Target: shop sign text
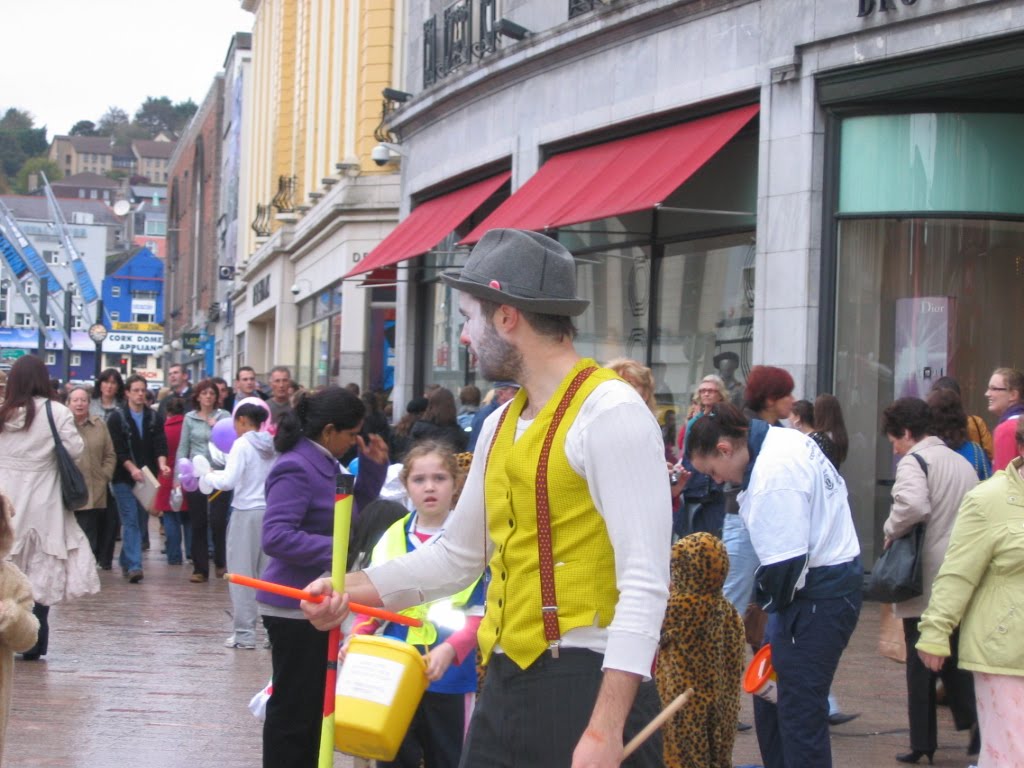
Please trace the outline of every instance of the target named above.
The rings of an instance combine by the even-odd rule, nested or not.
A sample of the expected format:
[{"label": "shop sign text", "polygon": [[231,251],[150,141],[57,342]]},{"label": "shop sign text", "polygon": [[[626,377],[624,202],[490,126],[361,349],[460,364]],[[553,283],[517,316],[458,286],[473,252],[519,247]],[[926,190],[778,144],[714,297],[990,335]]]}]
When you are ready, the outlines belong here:
[{"label": "shop sign text", "polygon": [[887,12],[891,10],[895,10],[898,4],[906,6],[915,6],[918,0],[888,0],[858,0],[858,17],[866,17],[878,12]]}]

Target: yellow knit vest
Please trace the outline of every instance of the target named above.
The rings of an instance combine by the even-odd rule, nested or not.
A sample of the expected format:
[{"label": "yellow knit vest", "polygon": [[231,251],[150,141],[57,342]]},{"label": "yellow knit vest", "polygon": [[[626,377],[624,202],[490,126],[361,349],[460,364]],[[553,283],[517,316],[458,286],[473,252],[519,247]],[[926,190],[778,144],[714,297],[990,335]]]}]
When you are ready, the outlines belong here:
[{"label": "yellow knit vest", "polygon": [[[496,644],[523,670],[532,664],[549,646],[544,636],[537,542],[536,479],[543,442],[562,396],[578,372],[597,363],[585,358],[567,375],[556,392],[520,438],[515,440],[517,422],[527,399],[522,389],[512,402],[487,459],[485,494],[489,534],[495,546],[490,564],[491,574],[485,615],[477,635],[485,664]],[[565,438],[584,401],[600,383],[617,378],[615,372],[600,368],[586,380],[570,404],[556,432],[547,464],[555,585],[560,633],[584,626],[606,627],[612,620],[618,596],[614,566],[614,555],[605,524],[590,495],[586,481],[572,469],[565,455]]]}]

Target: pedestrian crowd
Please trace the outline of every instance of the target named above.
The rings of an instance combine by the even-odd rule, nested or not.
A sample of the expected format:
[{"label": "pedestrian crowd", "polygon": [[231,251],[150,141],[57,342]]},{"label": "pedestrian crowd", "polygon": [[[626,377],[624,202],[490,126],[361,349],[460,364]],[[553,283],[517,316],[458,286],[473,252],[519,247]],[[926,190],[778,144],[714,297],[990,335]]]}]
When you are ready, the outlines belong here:
[{"label": "pedestrian crowd", "polygon": [[[231,572],[310,591],[319,603],[231,584],[232,649],[271,648],[271,685],[263,722],[264,767],[316,766],[330,629],[343,625],[347,636],[382,635],[421,651],[429,684],[396,755],[380,766],[730,766],[745,676],[747,650],[768,659],[776,677],[774,698],[754,695],[754,726],[765,767],[831,766],[830,730],[855,718],[830,694],[836,671],[862,610],[866,569],[841,467],[853,452],[840,401],[830,393],[799,401],[791,373],[765,364],[742,370],[738,353],[717,349],[713,372],[701,373],[686,411],[665,400],[652,369],[624,357],[601,364],[577,352],[575,319],[589,303],[576,295],[573,257],[557,242],[531,232],[495,229],[478,242],[464,268],[441,276],[458,294],[463,336],[490,388],[430,386],[394,415],[385,395],[352,385],[304,389],[283,365],[270,369],[265,392],[253,367],[240,367],[232,384],[216,376],[193,383],[185,366],[170,366],[166,390],[153,394],[143,377],[108,368],[93,385],[57,390],[39,357],[17,359],[0,388],[0,747],[12,696],[12,658],[35,661],[48,654],[49,606],[99,592],[98,570],[119,567],[128,584],[143,585],[150,516],[158,517],[168,565],[191,565],[188,590]],[[937,679],[977,767],[1024,765],[1024,660],[1017,619],[1024,609],[1024,372],[1000,366],[991,375],[985,395],[995,428],[967,409],[954,378],[939,378],[925,398],[900,397],[885,408],[880,429],[892,446],[895,473],[883,547],[916,535],[921,581],[920,593],[885,608],[900,623],[905,651],[909,751],[893,756],[900,763],[932,762],[938,744]],[[355,475],[345,597],[330,586],[337,474]],[[624,759],[624,745],[681,694],[690,696],[680,710]],[[416,628],[349,612],[348,599],[420,620]]]}]

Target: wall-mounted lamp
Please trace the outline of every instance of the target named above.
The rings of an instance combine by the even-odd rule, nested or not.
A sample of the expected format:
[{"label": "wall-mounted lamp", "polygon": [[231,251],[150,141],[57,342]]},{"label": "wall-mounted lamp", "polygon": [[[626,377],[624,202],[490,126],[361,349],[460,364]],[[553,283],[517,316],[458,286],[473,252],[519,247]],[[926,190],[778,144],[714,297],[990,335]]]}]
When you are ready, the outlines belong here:
[{"label": "wall-mounted lamp", "polygon": [[514,40],[520,41],[533,34],[532,32],[524,27],[508,19],[503,18],[497,20],[494,25],[494,31],[499,34]]},{"label": "wall-mounted lamp", "polygon": [[383,98],[389,101],[404,103],[408,101],[412,98],[413,94],[388,87],[385,87],[382,91]]},{"label": "wall-mounted lamp", "polygon": [[170,345],[172,350],[177,351],[181,350],[182,344],[179,339],[174,339]]}]

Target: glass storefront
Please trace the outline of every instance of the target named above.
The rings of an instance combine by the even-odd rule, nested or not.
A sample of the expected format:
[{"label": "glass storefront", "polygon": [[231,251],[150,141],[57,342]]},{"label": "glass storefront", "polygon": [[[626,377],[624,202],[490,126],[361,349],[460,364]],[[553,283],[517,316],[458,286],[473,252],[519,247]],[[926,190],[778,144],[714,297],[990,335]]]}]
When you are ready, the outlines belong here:
[{"label": "glass storefront", "polygon": [[[551,233],[573,253],[577,262],[577,292],[592,303],[576,321],[578,351],[603,363],[617,357],[631,357],[653,368],[660,421],[670,409],[685,412],[701,376],[716,372],[715,357],[721,352],[735,352],[740,362],[735,378],[741,382],[750,366],[753,330],[754,232],[756,220],[757,122],[731,141],[656,209],[574,225]],[[462,320],[458,313],[457,293],[435,279],[441,269],[465,263],[466,251],[455,248],[454,236],[425,258],[422,326],[429,332],[420,366],[424,385],[438,383],[456,391],[465,383],[488,384],[479,380],[474,362],[458,342]]]},{"label": "glass storefront", "polygon": [[990,372],[998,366],[1019,365],[1024,358],[1024,340],[1011,323],[1024,303],[1024,153],[1007,138],[1024,130],[1024,115],[926,114],[852,118],[843,122],[837,254],[835,393],[843,405],[850,436],[850,455],[843,468],[867,561],[881,543],[881,524],[888,515],[895,459],[880,429],[881,412],[898,396],[926,396],[934,379],[947,374],[959,380],[966,413],[980,415],[993,427],[984,394]]},{"label": "glass storefront", "polygon": [[341,287],[340,283],[316,294],[298,305],[298,335],[297,362],[295,374],[296,380],[302,385],[310,388],[336,383],[339,374],[342,300]]}]

